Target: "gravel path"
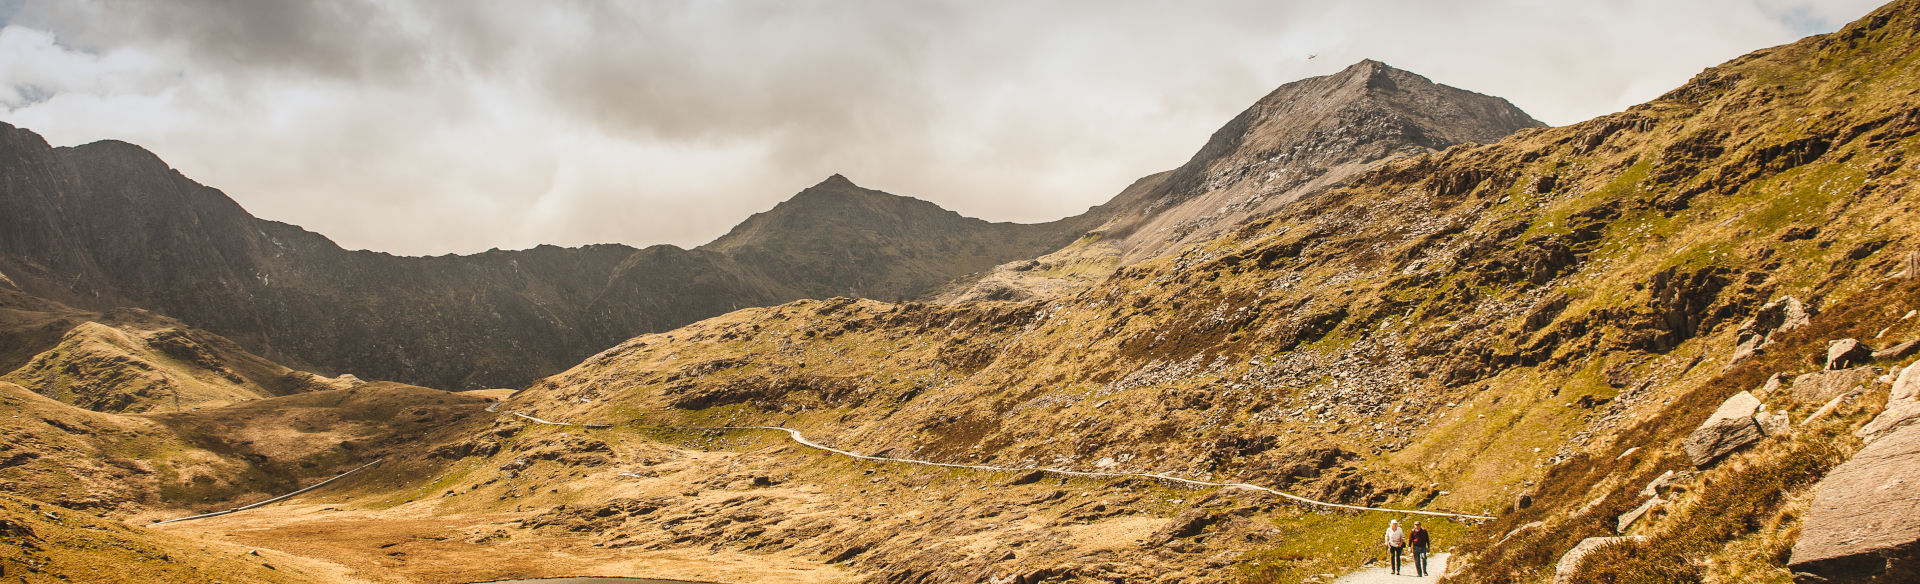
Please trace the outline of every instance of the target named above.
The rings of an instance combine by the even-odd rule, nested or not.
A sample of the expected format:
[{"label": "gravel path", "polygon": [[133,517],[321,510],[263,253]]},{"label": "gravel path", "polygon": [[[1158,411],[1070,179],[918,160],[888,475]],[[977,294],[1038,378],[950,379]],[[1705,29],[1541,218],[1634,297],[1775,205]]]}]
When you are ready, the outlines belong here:
[{"label": "gravel path", "polygon": [[1361,570],[1335,580],[1333,584],[1426,584],[1438,582],[1441,575],[1445,573],[1447,560],[1450,554],[1438,553],[1430,556],[1428,560],[1428,577],[1413,576],[1413,568],[1410,556],[1403,558],[1403,575],[1392,575],[1388,567],[1375,567]]},{"label": "gravel path", "polygon": [[[1429,511],[1367,507],[1318,501],[1269,488],[1245,483],[1224,483],[1194,480],[1155,473],[1114,473],[1077,471],[1048,467],[1010,467],[945,463],[910,459],[864,455],[834,448],[811,441],[798,431],[790,428],[771,426],[725,426],[721,427],[688,427],[682,429],[703,430],[775,430],[787,432],[794,441],[809,447],[837,454],[865,460],[1000,472],[1022,472],[1037,471],[1066,476],[1100,478],[1141,477],[1200,487],[1216,487],[1264,492],[1307,505],[1348,510],[1384,512],[1480,520],[1490,520],[1494,517]],[[518,414],[529,419],[538,419]]]}]

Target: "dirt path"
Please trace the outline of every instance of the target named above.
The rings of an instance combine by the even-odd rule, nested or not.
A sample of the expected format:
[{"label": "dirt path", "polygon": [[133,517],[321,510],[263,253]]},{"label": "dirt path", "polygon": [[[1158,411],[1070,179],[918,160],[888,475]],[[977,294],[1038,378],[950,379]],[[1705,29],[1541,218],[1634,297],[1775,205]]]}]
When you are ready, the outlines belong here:
[{"label": "dirt path", "polygon": [[153,526],[220,516],[253,509],[280,502],[322,487],[362,470],[381,463],[385,459],[378,459],[335,476],[298,490],[262,501],[226,510],[209,513],[154,522],[147,525]]},{"label": "dirt path", "polygon": [[1402,574],[1394,575],[1388,567],[1375,567],[1361,570],[1335,580],[1332,584],[1427,584],[1438,582],[1441,575],[1445,573],[1449,553],[1437,553],[1428,558],[1428,577],[1413,576],[1414,570],[1410,556],[1403,559]]},{"label": "dirt path", "polygon": [[1246,483],[1224,483],[1196,480],[1155,473],[1116,473],[1075,471],[1050,467],[1010,467],[945,463],[912,459],[864,455],[834,448],[811,441],[800,432],[790,428],[771,426],[726,426],[722,427],[685,427],[694,430],[747,430],[752,429],[785,431],[797,443],[820,450],[864,460],[999,472],[1029,472],[1036,471],[1065,476],[1100,478],[1140,477],[1193,486],[1247,490],[1268,493],[1305,505],[1348,510],[1398,513],[1477,520],[1490,520],[1495,518],[1487,516],[1429,511],[1383,508],[1349,505],[1320,501],[1265,487]]}]

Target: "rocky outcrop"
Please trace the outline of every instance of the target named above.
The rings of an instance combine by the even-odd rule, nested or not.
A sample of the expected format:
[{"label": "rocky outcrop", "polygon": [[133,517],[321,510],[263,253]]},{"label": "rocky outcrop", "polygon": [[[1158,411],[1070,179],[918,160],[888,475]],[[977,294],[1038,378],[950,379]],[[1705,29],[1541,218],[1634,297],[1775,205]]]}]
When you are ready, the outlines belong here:
[{"label": "rocky outcrop", "polygon": [[1847,461],[1834,469],[1818,483],[1811,511],[1794,546],[1789,564],[1797,582],[1894,584],[1920,581],[1920,510],[1920,426],[1907,425],[1873,441]]},{"label": "rocky outcrop", "polygon": [[1695,467],[1705,467],[1721,457],[1762,438],[1764,434],[1754,417],[1761,407],[1761,402],[1750,393],[1743,391],[1724,402],[1704,423],[1686,437],[1682,446]]},{"label": "rocky outcrop", "polygon": [[1730,363],[1737,363],[1760,353],[1772,342],[1772,337],[1777,333],[1795,329],[1808,324],[1813,313],[1804,303],[1792,296],[1784,296],[1762,306],[1753,317],[1742,323],[1737,334],[1737,343]]},{"label": "rocky outcrop", "polygon": [[1860,367],[1851,369],[1819,371],[1800,375],[1794,378],[1791,388],[1793,399],[1796,403],[1807,404],[1823,403],[1836,397],[1871,385],[1879,377],[1886,372],[1878,367]]}]

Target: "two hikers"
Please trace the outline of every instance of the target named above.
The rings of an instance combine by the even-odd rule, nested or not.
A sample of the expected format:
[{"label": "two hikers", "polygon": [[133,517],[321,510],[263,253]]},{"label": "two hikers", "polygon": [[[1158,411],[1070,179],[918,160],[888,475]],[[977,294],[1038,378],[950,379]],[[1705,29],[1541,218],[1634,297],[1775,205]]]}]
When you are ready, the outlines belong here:
[{"label": "two hikers", "polygon": [[1399,520],[1392,520],[1385,534],[1384,541],[1389,550],[1392,574],[1399,575],[1401,570],[1401,554],[1403,549],[1410,547],[1416,575],[1423,577],[1427,575],[1426,562],[1430,544],[1430,537],[1421,522],[1416,521],[1411,532],[1403,532]]}]

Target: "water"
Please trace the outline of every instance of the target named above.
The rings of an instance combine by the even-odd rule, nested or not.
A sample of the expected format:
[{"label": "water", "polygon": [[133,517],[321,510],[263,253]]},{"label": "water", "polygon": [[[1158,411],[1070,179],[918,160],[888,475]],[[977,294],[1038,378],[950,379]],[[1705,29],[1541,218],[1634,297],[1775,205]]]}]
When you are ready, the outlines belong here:
[{"label": "water", "polygon": [[560,578],[548,578],[522,579],[491,581],[477,584],[713,584],[691,581],[617,577],[564,577]]}]

